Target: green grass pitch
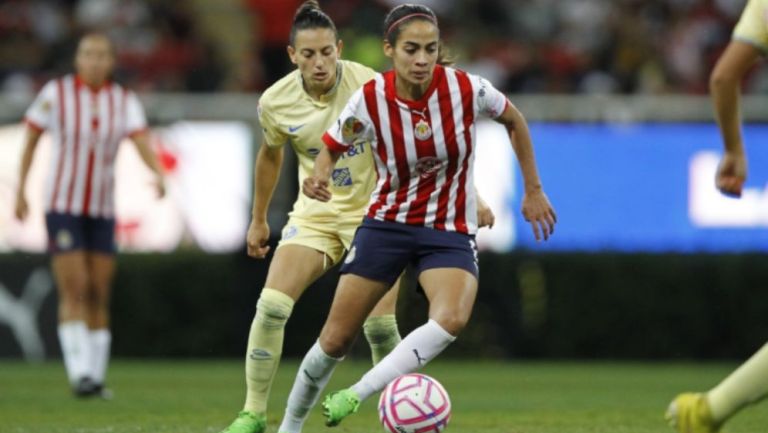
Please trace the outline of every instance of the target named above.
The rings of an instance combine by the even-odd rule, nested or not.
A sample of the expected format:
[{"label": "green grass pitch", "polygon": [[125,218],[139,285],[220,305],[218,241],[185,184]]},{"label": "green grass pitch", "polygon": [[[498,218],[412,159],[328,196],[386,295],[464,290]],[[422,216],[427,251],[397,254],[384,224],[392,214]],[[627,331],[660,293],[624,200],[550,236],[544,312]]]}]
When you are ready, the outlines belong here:
[{"label": "green grass pitch", "polygon": [[[712,386],[737,365],[731,364],[564,362],[479,362],[438,360],[423,371],[444,383],[452,399],[453,413],[447,433],[632,433],[671,432],[661,419],[668,400],[678,391]],[[65,374],[61,363],[28,364],[0,361],[0,433],[217,433],[229,423],[241,406],[244,395],[243,366],[239,361],[160,361],[120,360],[112,363],[109,382],[115,393],[115,399],[109,402],[94,400],[82,401],[72,398],[64,384]],[[361,408],[359,413],[348,418],[338,427],[331,429],[324,427],[319,409],[314,410],[305,428],[304,433],[383,433],[376,414],[376,398],[370,398]],[[275,433],[297,365],[297,361],[287,361],[282,364],[274,384],[270,405],[268,433]],[[743,411],[726,426],[729,433],[764,433],[768,427],[768,407],[768,403]],[[363,361],[349,361],[340,364],[329,386],[331,390],[349,385],[368,367]]]}]

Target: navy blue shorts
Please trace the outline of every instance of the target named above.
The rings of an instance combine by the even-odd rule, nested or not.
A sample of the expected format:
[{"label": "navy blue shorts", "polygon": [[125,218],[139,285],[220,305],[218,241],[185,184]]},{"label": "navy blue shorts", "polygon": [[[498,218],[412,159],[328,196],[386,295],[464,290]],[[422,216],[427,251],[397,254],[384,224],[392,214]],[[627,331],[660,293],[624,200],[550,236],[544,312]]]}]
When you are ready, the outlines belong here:
[{"label": "navy blue shorts", "polygon": [[98,218],[57,213],[46,213],[46,224],[48,236],[48,249],[51,254],[70,252],[76,250],[94,251],[109,254],[114,254],[116,250],[114,230],[116,221],[112,218]]},{"label": "navy blue shorts", "polygon": [[461,268],[478,277],[477,251],[474,236],[461,233],[436,230],[428,227],[412,226],[400,223],[378,221],[366,217],[361,225],[357,230],[349,252],[340,270],[341,274],[350,273],[392,285],[408,264],[413,264],[418,275],[427,269],[442,268]]}]

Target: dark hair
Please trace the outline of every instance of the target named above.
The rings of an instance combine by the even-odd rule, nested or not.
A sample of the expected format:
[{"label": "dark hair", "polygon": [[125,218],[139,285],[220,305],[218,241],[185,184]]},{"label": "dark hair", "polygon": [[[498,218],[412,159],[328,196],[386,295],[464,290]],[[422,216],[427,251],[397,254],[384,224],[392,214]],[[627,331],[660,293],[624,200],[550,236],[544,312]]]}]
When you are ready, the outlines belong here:
[{"label": "dark hair", "polygon": [[[416,4],[402,4],[392,9],[387,15],[384,21],[383,35],[385,40],[394,47],[404,25],[414,20],[420,20],[433,23],[439,32],[437,16],[430,8],[424,5]],[[448,58],[445,54],[445,50],[440,40],[438,43],[438,56],[437,63],[443,65],[449,65],[453,63],[453,59]]]},{"label": "dark hair", "polygon": [[331,18],[322,11],[316,0],[307,0],[298,8],[294,16],[289,39],[290,46],[294,46],[296,33],[301,30],[320,28],[327,28],[332,30],[337,41],[338,41],[338,33],[335,25]]}]

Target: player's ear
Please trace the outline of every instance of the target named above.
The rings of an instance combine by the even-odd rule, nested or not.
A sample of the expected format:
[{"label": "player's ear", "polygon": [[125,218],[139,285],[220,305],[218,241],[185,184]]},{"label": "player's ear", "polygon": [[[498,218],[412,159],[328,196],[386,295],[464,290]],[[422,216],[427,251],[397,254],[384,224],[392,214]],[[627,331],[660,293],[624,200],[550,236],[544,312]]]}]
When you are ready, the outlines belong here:
[{"label": "player's ear", "polygon": [[340,57],[343,49],[343,40],[341,39],[339,39],[337,43],[337,56]]},{"label": "player's ear", "polygon": [[290,45],[288,45],[286,49],[291,62],[295,65],[297,64],[296,57],[296,53],[295,48]]},{"label": "player's ear", "polygon": [[393,58],[394,52],[394,47],[386,40],[384,40],[383,45],[383,49],[385,56],[390,57],[388,58]]}]

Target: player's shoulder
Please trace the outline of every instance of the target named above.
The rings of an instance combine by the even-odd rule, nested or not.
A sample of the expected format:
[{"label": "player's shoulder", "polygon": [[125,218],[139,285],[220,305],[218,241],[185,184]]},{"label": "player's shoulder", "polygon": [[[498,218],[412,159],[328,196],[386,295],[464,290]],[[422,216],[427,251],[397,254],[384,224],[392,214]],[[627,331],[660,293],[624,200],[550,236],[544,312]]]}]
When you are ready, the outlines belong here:
[{"label": "player's shoulder", "polygon": [[278,109],[284,106],[289,106],[295,103],[297,92],[301,90],[299,76],[300,72],[296,69],[283,77],[271,85],[264,91],[259,99],[259,105],[262,110],[273,110]]},{"label": "player's shoulder", "polygon": [[372,68],[356,62],[347,60],[339,60],[342,70],[342,80],[349,84],[353,88],[358,88],[375,77],[376,73]]}]

